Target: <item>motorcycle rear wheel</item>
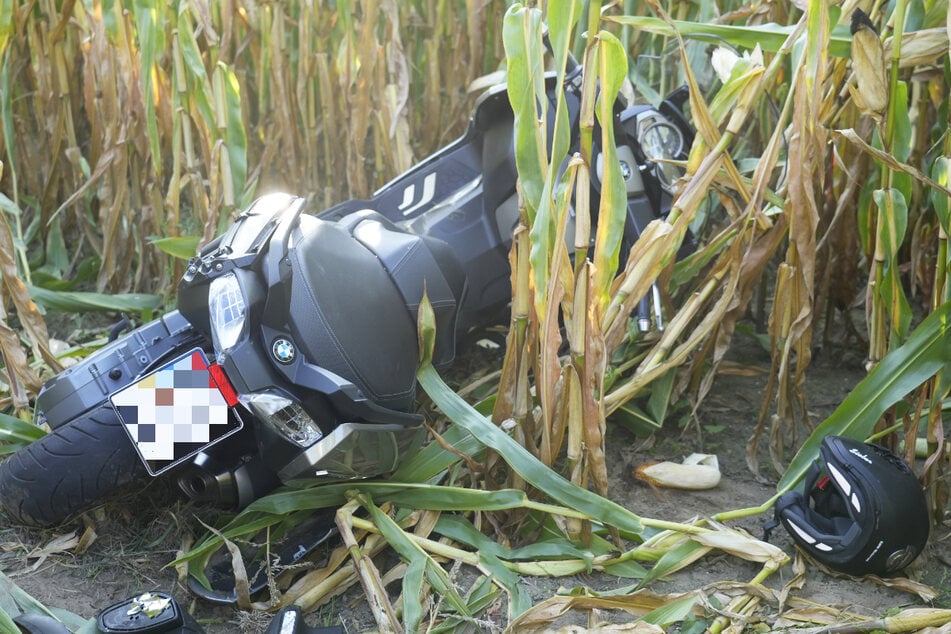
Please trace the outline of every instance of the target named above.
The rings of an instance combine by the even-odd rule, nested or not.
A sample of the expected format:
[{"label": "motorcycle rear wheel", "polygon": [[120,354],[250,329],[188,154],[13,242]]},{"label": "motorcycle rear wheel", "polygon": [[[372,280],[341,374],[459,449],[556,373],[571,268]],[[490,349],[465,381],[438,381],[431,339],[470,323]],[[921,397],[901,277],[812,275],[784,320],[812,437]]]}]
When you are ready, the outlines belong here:
[{"label": "motorcycle rear wheel", "polygon": [[55,525],[94,506],[110,493],[146,473],[114,410],[109,405],[102,405],[60,427],[12,455],[0,464],[0,504],[9,517],[26,525],[46,527]]}]

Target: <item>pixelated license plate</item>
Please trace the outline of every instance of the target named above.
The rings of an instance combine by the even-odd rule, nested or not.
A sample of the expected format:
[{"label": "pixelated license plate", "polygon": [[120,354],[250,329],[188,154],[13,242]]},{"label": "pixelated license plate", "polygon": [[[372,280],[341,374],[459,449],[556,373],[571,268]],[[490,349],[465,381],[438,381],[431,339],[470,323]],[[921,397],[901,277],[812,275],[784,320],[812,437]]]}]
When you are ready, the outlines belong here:
[{"label": "pixelated license plate", "polygon": [[109,397],[129,437],[150,474],[157,475],[188,459],[200,451],[234,433],[242,427],[240,417],[228,411],[237,403],[237,397],[218,366],[210,365],[202,349],[196,348]]}]

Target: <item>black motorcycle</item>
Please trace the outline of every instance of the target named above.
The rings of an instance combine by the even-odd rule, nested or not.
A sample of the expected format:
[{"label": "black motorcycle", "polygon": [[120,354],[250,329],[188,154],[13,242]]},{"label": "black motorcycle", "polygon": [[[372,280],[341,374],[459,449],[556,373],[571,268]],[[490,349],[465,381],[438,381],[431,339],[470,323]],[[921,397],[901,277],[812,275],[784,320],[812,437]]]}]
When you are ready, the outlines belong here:
[{"label": "black motorcycle", "polygon": [[[178,289],[178,309],[123,335],[119,330],[107,345],[46,383],[35,401],[36,422],[48,424],[52,432],[0,463],[0,501],[11,518],[28,525],[53,525],[93,506],[118,487],[142,475],[174,478],[189,498],[240,509],[285,481],[298,478],[361,479],[389,474],[424,442],[426,432],[414,407],[418,359],[415,314],[425,289],[436,314],[438,339],[433,360],[450,363],[460,337],[504,314],[511,297],[508,251],[519,218],[511,104],[503,86],[481,96],[465,134],[365,200],[352,200],[317,214],[307,213],[304,199],[284,194],[264,195],[239,216],[228,231],[208,245],[188,265]],[[616,104],[614,126],[628,197],[624,244],[629,248],[649,221],[665,215],[670,207],[671,164],[660,159],[685,159],[693,132],[681,111],[688,94],[681,88],[658,106]],[[578,67],[560,85],[553,75],[546,80],[552,109],[559,91],[564,91],[577,147],[581,75]],[[592,208],[596,208],[599,180],[593,174]]]}]

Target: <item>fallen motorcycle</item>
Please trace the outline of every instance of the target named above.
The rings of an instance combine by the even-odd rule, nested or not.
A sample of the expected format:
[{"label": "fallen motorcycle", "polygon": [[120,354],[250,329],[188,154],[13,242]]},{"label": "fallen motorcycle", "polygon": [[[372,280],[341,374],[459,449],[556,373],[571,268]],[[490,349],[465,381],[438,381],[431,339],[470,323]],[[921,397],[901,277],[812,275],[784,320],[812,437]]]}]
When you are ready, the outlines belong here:
[{"label": "fallen motorcycle", "polygon": [[[508,250],[519,218],[511,105],[503,85],[480,97],[464,135],[380,189],[370,200],[352,200],[318,213],[308,213],[304,199],[285,194],[264,195],[238,216],[232,226],[191,260],[178,288],[178,309],[125,334],[117,333],[109,344],[47,382],[35,400],[36,423],[48,425],[52,432],[0,463],[0,502],[10,517],[27,525],[54,525],[98,504],[107,494],[141,476],[173,478],[188,497],[224,507],[242,508],[285,481],[302,478],[358,479],[387,475],[424,442],[426,432],[414,407],[418,359],[415,314],[425,289],[437,316],[435,362],[450,363],[460,337],[504,313],[511,298]],[[680,89],[658,106],[617,104],[613,125],[628,196],[624,245],[631,246],[647,223],[666,214],[670,207],[671,159],[685,159],[693,134],[682,111],[687,89]],[[575,68],[561,85],[552,75],[546,81],[551,105],[563,90],[577,149],[581,69]],[[592,175],[592,208],[596,208],[600,182]]]}]

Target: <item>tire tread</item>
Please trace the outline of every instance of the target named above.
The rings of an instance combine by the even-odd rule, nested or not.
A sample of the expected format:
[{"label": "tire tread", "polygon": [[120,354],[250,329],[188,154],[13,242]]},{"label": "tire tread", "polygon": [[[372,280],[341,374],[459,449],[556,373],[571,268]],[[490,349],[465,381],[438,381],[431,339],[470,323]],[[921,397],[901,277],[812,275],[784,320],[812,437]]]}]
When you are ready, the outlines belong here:
[{"label": "tire tread", "polygon": [[94,506],[110,493],[145,472],[114,410],[105,404],[37,440],[0,463],[0,503],[11,518],[30,526],[52,526]]}]

